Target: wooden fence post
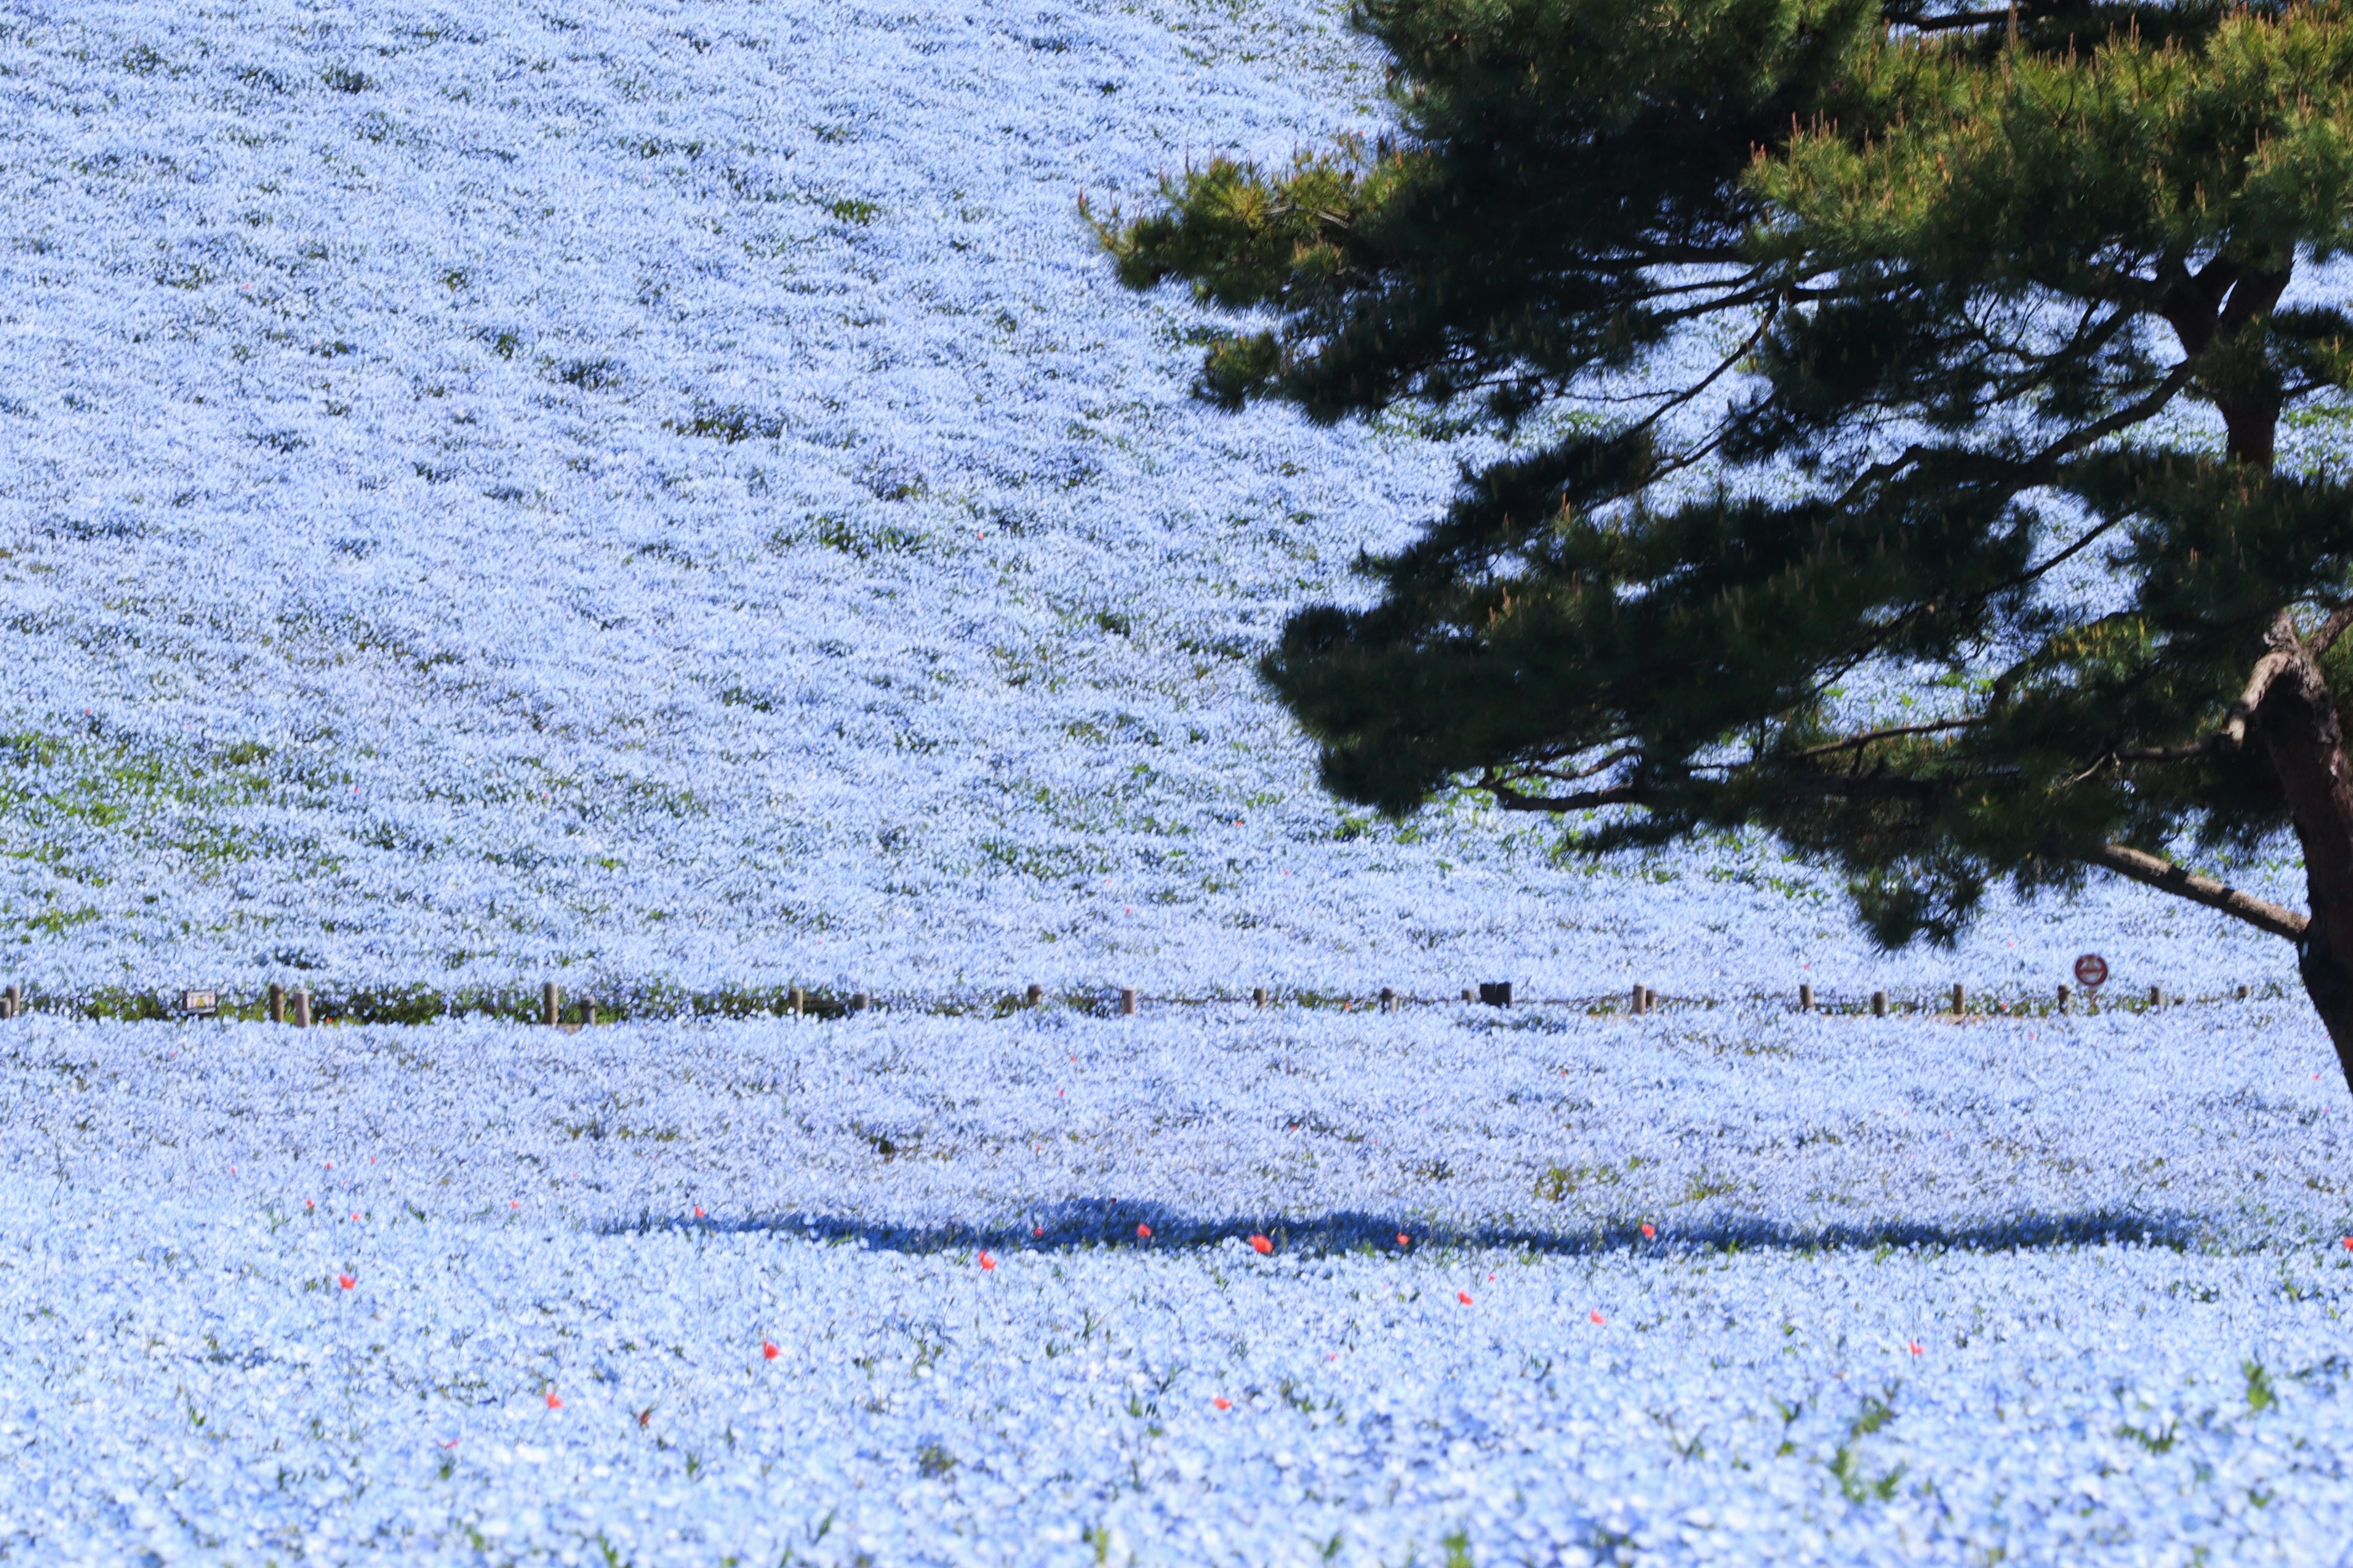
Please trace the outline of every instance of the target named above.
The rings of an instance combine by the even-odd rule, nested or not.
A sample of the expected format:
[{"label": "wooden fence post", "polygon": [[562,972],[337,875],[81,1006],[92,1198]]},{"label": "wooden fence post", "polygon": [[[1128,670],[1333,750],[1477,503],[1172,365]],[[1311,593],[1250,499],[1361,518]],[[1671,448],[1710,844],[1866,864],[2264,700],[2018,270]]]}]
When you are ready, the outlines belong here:
[{"label": "wooden fence post", "polygon": [[299,987],[293,992],[290,1002],[291,1023],[296,1028],[309,1028],[311,1024],[311,998],[306,987]]},{"label": "wooden fence post", "polygon": [[1815,997],[1813,986],[1810,984],[1801,984],[1799,989],[1799,1005],[1800,1012],[1810,1013],[1815,1010]]},{"label": "wooden fence post", "polygon": [[1952,1002],[1951,1011],[1957,1016],[1966,1014],[1966,993],[1963,984],[1956,983],[1952,987],[1951,996]]},{"label": "wooden fence post", "polygon": [[281,983],[272,982],[268,988],[268,1016],[269,1023],[282,1025],[286,1018],[286,993]]},{"label": "wooden fence post", "polygon": [[2159,1007],[2162,1004],[2161,990],[2159,986],[2154,984],[2149,987],[2148,997],[2148,1006],[2153,1009]]},{"label": "wooden fence post", "polygon": [[5,993],[5,1016],[9,1018],[20,1017],[23,1014],[23,994],[20,985],[11,984]]},{"label": "wooden fence post", "polygon": [[797,985],[790,988],[789,994],[789,1007],[791,1015],[795,1016],[801,1016],[805,1015],[807,1002],[805,987]]},{"label": "wooden fence post", "polygon": [[543,990],[543,1023],[548,1026],[556,1026],[560,1022],[561,991],[556,982],[549,981],[544,984]]},{"label": "wooden fence post", "polygon": [[849,1000],[849,1010],[853,1014],[861,1013],[870,1007],[871,999],[869,993],[861,990],[853,993]]},{"label": "wooden fence post", "polygon": [[1265,987],[1261,986],[1253,988],[1252,996],[1253,1005],[1257,1007],[1264,1007],[1268,1001],[1268,993]]},{"label": "wooden fence post", "polygon": [[1025,1005],[1033,1008],[1041,1005],[1045,994],[1043,986],[1034,983],[1028,985],[1025,994]]},{"label": "wooden fence post", "polygon": [[2069,1012],[2070,996],[2070,988],[2063,984],[2057,986],[2056,993],[2056,1009],[2062,1016]]},{"label": "wooden fence post", "polygon": [[1137,1010],[1137,993],[1134,987],[1122,987],[1119,993],[1119,1013],[1123,1016],[1131,1016],[1135,1015]]},{"label": "wooden fence post", "polygon": [[1396,1011],[1396,994],[1393,988],[1384,986],[1379,993],[1379,1011],[1386,1013]]},{"label": "wooden fence post", "polygon": [[2242,983],[2236,989],[2236,999],[2242,1001],[2249,999],[2251,993],[2251,987]]},{"label": "wooden fence post", "polygon": [[1872,1002],[1872,1011],[1874,1017],[1884,1017],[1888,1016],[1889,1005],[1888,993],[1883,990],[1873,992]]}]

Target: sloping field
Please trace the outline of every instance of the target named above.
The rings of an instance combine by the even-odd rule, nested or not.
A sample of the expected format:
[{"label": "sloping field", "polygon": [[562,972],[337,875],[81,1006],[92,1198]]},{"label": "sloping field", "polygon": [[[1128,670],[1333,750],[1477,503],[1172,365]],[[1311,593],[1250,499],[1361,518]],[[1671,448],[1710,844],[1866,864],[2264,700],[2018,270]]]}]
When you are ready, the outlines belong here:
[{"label": "sloping field", "polygon": [[1953,1026],[1676,1008],[1637,1021],[1535,1014],[877,1020],[610,1028],[573,1035],[478,1023],[403,1030],[12,1024],[0,1069],[10,1128],[0,1251],[0,1554],[26,1561],[606,1563],[1438,1563],[2333,1561],[2349,1511],[2344,1089],[2299,1012],[2251,1007]]},{"label": "sloping field", "polygon": [[[1539,994],[1738,992],[1802,980],[2044,990],[2083,947],[2109,950],[2122,984],[2203,987],[2287,978],[2278,947],[2139,891],[2102,889],[2064,926],[2000,915],[1963,958],[1869,956],[1824,880],[1755,844],[1597,868],[1555,863],[1554,832],[1459,802],[1399,829],[1341,811],[1314,787],[1312,754],[1257,689],[1250,664],[1292,605],[1349,591],[1355,552],[1398,540],[1444,500],[1455,456],[1423,425],[1319,432],[1280,410],[1227,418],[1192,405],[1189,310],[1117,290],[1077,205],[1148,198],[1155,173],[1212,148],[1269,156],[1383,120],[1376,67],[1316,5],[550,5],[533,9],[73,3],[0,12],[0,931],[12,977],[41,987],[477,984],[563,977],[571,990],[807,984],[931,994],[1019,984],[1453,990],[1508,974]],[[2294,897],[2293,867],[2242,871]]]},{"label": "sloping field", "polygon": [[[1825,879],[1751,841],[1587,866],[1466,798],[1393,826],[1337,809],[1250,668],[1278,624],[1443,501],[1458,452],[1427,420],[1319,432],[1277,411],[1217,417],[1187,400],[1199,317],[1113,288],[1077,203],[1147,199],[1155,171],[1216,148],[1268,156],[1382,118],[1377,67],[1314,5],[541,4],[535,7],[26,2],[0,15],[0,976],[54,1004],[112,988],[536,987],[616,998],[791,984],[881,995],[866,1016],[526,1030],[477,1017],[409,1029],[0,1022],[0,1562],[230,1563],[1439,1563],[2334,1561],[2348,1533],[2346,1093],[2280,943],[2133,889],[1990,917],[1957,953],[1871,954]],[[1967,1022],[1794,1016],[1793,987],[1924,999],[1959,979],[1980,1008]],[[1507,977],[1526,999],[1666,992],[1645,1018],[1577,1006],[1362,1008],[1380,985],[1428,999]],[[2084,949],[2186,1004],[2033,1015]],[[2285,859],[2232,875],[2293,900],[2301,873]],[[1111,985],[1144,991],[1141,1017],[1092,1016]],[[997,1018],[987,1004],[1035,981],[1053,1000]]]}]

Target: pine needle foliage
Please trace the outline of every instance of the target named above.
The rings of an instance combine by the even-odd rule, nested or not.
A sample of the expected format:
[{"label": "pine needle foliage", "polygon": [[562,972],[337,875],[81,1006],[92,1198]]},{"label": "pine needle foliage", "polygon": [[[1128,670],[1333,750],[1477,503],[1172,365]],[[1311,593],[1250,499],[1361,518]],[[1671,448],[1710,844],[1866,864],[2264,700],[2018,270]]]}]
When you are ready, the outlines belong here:
[{"label": "pine needle foliage", "polygon": [[[1954,941],[1992,885],[2067,889],[2103,866],[2297,941],[2307,984],[2343,1050],[2353,1045],[2353,813],[2339,714],[2353,678],[2337,637],[2353,619],[2353,493],[2332,466],[2279,462],[2280,422],[2302,405],[2341,410],[2353,376],[2353,328],[2332,263],[2353,239],[2353,9],[2345,5],[2038,5],[1970,13],[1861,0],[1365,0],[1355,23],[1388,53],[1397,128],[1266,167],[1219,158],[1167,178],[1151,211],[1090,216],[1127,285],[1182,283],[1236,324],[1208,347],[1198,391],[1228,408],[1271,397],[1327,422],[1412,405],[1480,421],[1500,444],[1410,546],[1366,562],[1375,602],[1296,613],[1262,672],[1317,743],[1335,794],[1398,816],[1468,780],[1512,808],[1557,813],[1592,851],[1757,826],[1844,873],[1880,942]],[[2250,848],[2290,829],[2306,850],[2311,914],[2271,905],[2173,865],[2169,846]],[[1905,710],[1860,715],[1836,694],[1852,682],[1905,697]]]}]

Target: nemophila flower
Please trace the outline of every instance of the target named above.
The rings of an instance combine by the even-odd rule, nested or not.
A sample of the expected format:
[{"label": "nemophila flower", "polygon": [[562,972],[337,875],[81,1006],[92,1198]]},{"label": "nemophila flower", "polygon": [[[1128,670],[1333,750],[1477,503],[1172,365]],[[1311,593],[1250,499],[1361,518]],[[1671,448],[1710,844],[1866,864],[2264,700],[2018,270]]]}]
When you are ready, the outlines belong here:
[{"label": "nemophila flower", "polygon": [[1263,1256],[1271,1254],[1273,1249],[1273,1245],[1269,1237],[1261,1234],[1253,1234],[1249,1238],[1249,1244],[1255,1251]]}]

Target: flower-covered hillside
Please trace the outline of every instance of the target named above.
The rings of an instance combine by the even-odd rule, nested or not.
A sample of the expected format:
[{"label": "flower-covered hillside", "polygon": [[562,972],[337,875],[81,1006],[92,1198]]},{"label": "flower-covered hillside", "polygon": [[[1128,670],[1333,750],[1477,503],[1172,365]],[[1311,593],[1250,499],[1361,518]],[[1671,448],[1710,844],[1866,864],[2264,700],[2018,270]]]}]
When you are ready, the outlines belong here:
[{"label": "flower-covered hillside", "polygon": [[[834,5],[596,4],[515,11],[101,2],[13,7],[0,25],[5,330],[0,347],[0,919],[12,977],[46,986],[485,982],[824,984],[939,993],[1017,984],[1453,989],[1506,974],[1543,994],[1946,982],[2042,992],[2083,946],[2110,950],[2123,982],[2205,989],[2288,975],[2284,950],[2140,891],[2099,889],[2074,922],[1998,918],[1963,957],[1871,958],[1821,879],[1755,844],[1593,868],[1554,862],[1549,825],[1496,821],[1470,801],[1399,828],[1344,813],[1314,787],[1312,752],[1257,688],[1250,664],[1291,605],[1341,593],[1356,552],[1397,541],[1444,499],[1453,469],[1442,430],[1310,428],[1277,410],[1221,417],[1188,400],[1196,317],[1117,289],[1077,206],[1148,197],[1155,173],[1212,145],[1268,156],[1383,119],[1377,67],[1318,5],[1017,4],[913,11]],[[2292,867],[2248,873],[2293,897]]]}]

